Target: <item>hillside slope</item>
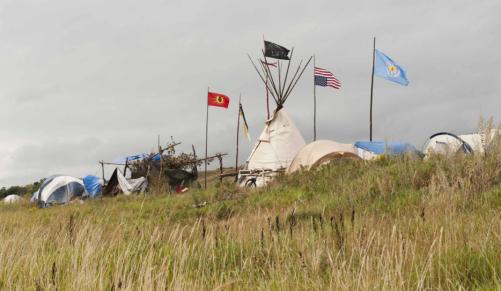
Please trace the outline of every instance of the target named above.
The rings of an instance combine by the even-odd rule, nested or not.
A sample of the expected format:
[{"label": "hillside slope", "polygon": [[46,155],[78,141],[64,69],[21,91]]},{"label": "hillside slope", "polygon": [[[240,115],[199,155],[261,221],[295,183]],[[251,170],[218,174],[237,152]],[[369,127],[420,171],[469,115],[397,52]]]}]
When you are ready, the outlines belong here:
[{"label": "hillside slope", "polygon": [[266,189],[244,191],[229,184],[212,187],[207,191],[195,190],[183,195],[153,194],[142,196],[101,199],[41,210],[27,204],[0,206],[0,289],[116,290],[187,289],[359,289],[444,289],[501,288],[501,152],[497,148],[483,157],[433,158],[423,161],[407,158],[385,158],[371,163],[350,161],[330,165],[314,171],[283,177]]}]

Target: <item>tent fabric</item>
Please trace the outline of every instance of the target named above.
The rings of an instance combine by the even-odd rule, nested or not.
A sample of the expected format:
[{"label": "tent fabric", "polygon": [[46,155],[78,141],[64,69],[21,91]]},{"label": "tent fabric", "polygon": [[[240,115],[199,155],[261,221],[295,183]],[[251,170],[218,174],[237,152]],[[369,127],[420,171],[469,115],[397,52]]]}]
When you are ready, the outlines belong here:
[{"label": "tent fabric", "polygon": [[459,137],[469,145],[472,149],[474,153],[476,153],[483,154],[489,145],[491,141],[501,134],[501,131],[498,129],[492,129],[491,128],[490,133],[477,133],[471,134],[459,135]]},{"label": "tent fabric", "polygon": [[13,194],[5,197],[2,201],[6,204],[10,204],[17,203],[23,201],[23,199],[22,197],[18,195]]},{"label": "tent fabric", "polygon": [[145,192],[148,185],[147,179],[145,177],[141,177],[136,179],[127,179],[120,170],[116,168],[113,173],[108,183],[105,187],[103,191],[103,195],[117,195],[120,191],[126,195],[131,195],[129,194],[140,192],[140,193]]},{"label": "tent fabric", "polygon": [[55,175],[50,177],[46,179],[37,192],[35,192],[36,195],[33,200],[37,201],[45,205],[56,204],[61,204],[68,203],[72,199],[76,197],[82,197],[87,195],[83,181],[75,177],[59,175]]},{"label": "tent fabric", "polygon": [[292,173],[302,169],[310,170],[311,168],[328,163],[336,159],[348,158],[355,159],[361,159],[357,154],[357,149],[351,144],[343,144],[328,140],[318,140],[303,147],[297,154],[287,169],[287,173]]},{"label": "tent fabric", "polygon": [[460,135],[456,135],[446,132],[441,132],[431,136],[423,148],[423,153],[427,156],[433,153],[438,154],[454,154],[460,152],[467,154],[474,153],[483,154],[491,141],[499,134],[501,133],[498,129],[492,129],[489,134],[481,133],[477,133]]},{"label": "tent fabric", "polygon": [[161,154],[157,153],[152,156],[148,154],[144,153],[139,153],[137,154],[136,154],[124,157],[114,160],[114,162],[112,163],[119,164],[125,164],[126,162],[130,162],[141,161],[150,157],[151,156],[152,161],[158,162],[159,160],[160,162],[160,155]]},{"label": "tent fabric", "polygon": [[408,143],[404,142],[395,142],[373,141],[358,141],[353,145],[360,149],[379,155],[383,154],[398,155],[412,152],[416,152],[416,148],[412,145]]},{"label": "tent fabric", "polygon": [[457,136],[454,134],[446,132],[441,132],[435,134],[430,137],[428,141],[425,145],[423,149],[423,153],[427,156],[433,153],[446,155],[453,154],[460,152],[467,154],[474,152],[470,145],[459,136]]},{"label": "tent fabric", "polygon": [[273,170],[286,169],[292,161],[299,150],[305,146],[305,141],[301,134],[283,107],[274,111],[272,118],[266,122],[265,127],[262,132],[247,161],[247,169],[252,170]]},{"label": "tent fabric", "polygon": [[85,186],[85,188],[91,198],[94,198],[101,195],[102,193],[102,185],[104,184],[102,179],[96,176],[90,175],[88,175],[83,178],[83,182]]}]

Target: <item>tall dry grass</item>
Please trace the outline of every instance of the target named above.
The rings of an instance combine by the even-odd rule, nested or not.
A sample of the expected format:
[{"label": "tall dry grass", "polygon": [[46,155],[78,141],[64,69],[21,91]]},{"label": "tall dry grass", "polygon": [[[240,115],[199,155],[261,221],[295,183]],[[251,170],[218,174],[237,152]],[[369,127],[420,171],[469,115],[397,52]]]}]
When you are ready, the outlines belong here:
[{"label": "tall dry grass", "polygon": [[[30,205],[0,206],[0,289],[21,290],[144,290],[278,289],[303,290],[320,289],[347,290],[501,289],[501,148],[499,142],[494,142],[485,155],[445,158],[437,156],[424,161],[409,157],[387,158],[371,163],[348,162],[335,164],[313,171],[282,178],[266,189],[247,192],[226,184],[203,191],[195,191],[187,195],[120,197],[40,210]],[[199,209],[192,206],[206,201],[208,205]]]}]

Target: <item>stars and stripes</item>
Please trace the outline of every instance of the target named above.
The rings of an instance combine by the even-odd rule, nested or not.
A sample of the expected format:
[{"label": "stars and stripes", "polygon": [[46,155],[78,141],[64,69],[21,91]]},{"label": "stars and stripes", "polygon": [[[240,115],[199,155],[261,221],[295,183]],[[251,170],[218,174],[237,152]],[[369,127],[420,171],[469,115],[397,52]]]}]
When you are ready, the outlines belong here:
[{"label": "stars and stripes", "polygon": [[326,87],[327,86],[337,89],[341,89],[341,82],[329,71],[322,68],[316,67],[314,69],[314,81],[315,85]]}]

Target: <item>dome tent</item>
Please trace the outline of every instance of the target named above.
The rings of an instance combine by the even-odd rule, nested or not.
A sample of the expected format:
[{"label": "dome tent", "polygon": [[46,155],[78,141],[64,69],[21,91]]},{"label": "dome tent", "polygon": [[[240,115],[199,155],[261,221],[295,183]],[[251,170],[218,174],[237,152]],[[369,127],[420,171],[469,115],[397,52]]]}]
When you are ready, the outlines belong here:
[{"label": "dome tent", "polygon": [[6,204],[11,204],[20,202],[24,200],[21,196],[13,194],[6,196],[2,201]]},{"label": "dome tent", "polygon": [[350,144],[343,144],[328,140],[318,140],[303,147],[297,154],[287,169],[287,173],[290,174],[299,170],[304,169],[309,170],[314,167],[322,165],[338,159],[360,159],[354,146]]},{"label": "dome tent", "polygon": [[38,203],[40,207],[44,207],[49,206],[55,204],[64,204],[70,202],[74,198],[79,197],[83,197],[88,195],[83,184],[82,180],[74,177],[61,175],[55,175],[46,179],[43,183],[38,191],[33,194],[32,201]]},{"label": "dome tent", "polygon": [[425,144],[423,148],[423,153],[427,156],[434,153],[439,154],[447,155],[459,153],[469,154],[473,153],[473,148],[464,140],[460,136],[447,132],[441,132],[431,135],[428,140]]},{"label": "dome tent", "polygon": [[433,153],[438,154],[443,154],[448,155],[457,153],[472,154],[483,154],[487,150],[491,143],[500,133],[500,129],[491,129],[488,134],[483,132],[470,134],[458,135],[446,132],[440,132],[435,134],[430,137],[423,147],[423,153],[427,156]]}]

